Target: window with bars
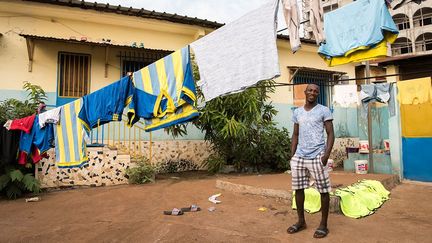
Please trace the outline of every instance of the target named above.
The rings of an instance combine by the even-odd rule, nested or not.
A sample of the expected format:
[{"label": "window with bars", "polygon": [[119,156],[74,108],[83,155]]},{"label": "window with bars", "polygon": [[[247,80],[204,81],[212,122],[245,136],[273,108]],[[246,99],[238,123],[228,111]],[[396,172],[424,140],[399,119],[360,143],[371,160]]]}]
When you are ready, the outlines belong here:
[{"label": "window with bars", "polygon": [[296,74],[293,79],[294,87],[294,93],[293,91],[294,99],[294,105],[297,106],[303,105],[305,101],[305,96],[304,91],[308,84],[315,84],[319,86],[320,90],[320,94],[318,98],[318,103],[327,106],[330,104],[330,100],[332,99],[331,94],[331,85],[329,85],[329,81],[333,79],[333,73],[329,72],[322,72],[315,70],[310,70],[304,69],[306,70],[299,70]]},{"label": "window with bars", "polygon": [[403,37],[401,37],[397,39],[396,40],[391,46],[392,48],[392,55],[399,55],[413,52],[412,46],[412,42],[410,39]]},{"label": "window with bars", "polygon": [[326,13],[330,12],[334,10],[338,9],[338,7],[339,7],[337,3],[334,4],[326,6],[323,7],[323,12]]},{"label": "window with bars", "polygon": [[432,8],[425,7],[418,10],[414,13],[413,18],[414,26],[417,27],[423,26],[430,25],[432,24]]},{"label": "window with bars", "polygon": [[416,51],[428,51],[432,50],[432,33],[428,32],[423,34],[422,34],[416,38],[416,43],[415,41],[416,47]]},{"label": "window with bars", "polygon": [[120,52],[120,54],[121,76],[122,77],[126,76],[128,72],[134,72],[139,70],[166,56],[172,53],[171,51],[153,50],[149,50],[142,52],[132,52],[128,51],[124,52]]},{"label": "window with bars", "polygon": [[395,14],[397,15],[393,16],[393,19],[399,30],[409,29],[410,27],[410,22],[408,16],[404,14]]},{"label": "window with bars", "polygon": [[91,59],[90,55],[84,54],[72,53],[60,52],[58,58],[58,95],[61,97],[81,97],[89,93],[90,81],[90,67]]},{"label": "window with bars", "polygon": [[123,60],[122,65],[122,77],[126,76],[128,72],[134,72],[139,70],[147,66],[153,62],[142,61],[136,60]]}]

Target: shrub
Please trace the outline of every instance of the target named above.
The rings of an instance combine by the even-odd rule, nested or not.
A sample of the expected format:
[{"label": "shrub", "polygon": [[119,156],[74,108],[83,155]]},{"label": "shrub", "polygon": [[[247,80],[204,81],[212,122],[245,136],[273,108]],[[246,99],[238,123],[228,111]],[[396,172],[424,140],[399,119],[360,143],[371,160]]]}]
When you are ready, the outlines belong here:
[{"label": "shrub", "polygon": [[25,192],[32,192],[36,194],[40,193],[40,185],[39,181],[34,178],[33,174],[29,173],[23,174],[22,170],[11,167],[7,167],[4,174],[0,176],[0,192],[3,192],[10,199],[15,199],[21,196]]},{"label": "shrub", "polygon": [[152,182],[154,182],[155,175],[156,171],[153,165],[151,165],[149,160],[145,157],[141,157],[137,162],[135,167],[131,167],[126,169],[126,176],[127,176],[130,183],[135,184],[142,184]]},{"label": "shrub", "polygon": [[203,168],[207,168],[208,172],[213,173],[213,174],[219,172],[223,167],[226,163],[225,159],[215,154],[211,154],[203,163],[202,166]]},{"label": "shrub", "polygon": [[[205,140],[211,143],[215,152],[219,156],[211,156],[206,160],[205,164],[211,172],[217,172],[225,164],[230,165],[234,165],[237,169],[241,169],[247,166],[253,166],[259,171],[262,167],[280,171],[288,168],[288,164],[290,152],[290,139],[287,129],[278,129],[273,121],[277,111],[271,103],[267,101],[270,93],[274,93],[275,89],[275,80],[266,80],[260,82],[254,87],[248,89],[242,92],[216,98],[206,103],[205,106],[199,109],[201,116],[192,123],[205,134]],[[186,125],[179,126],[177,125],[164,129],[169,133],[175,137],[187,134]],[[193,63],[194,80],[200,80],[198,67]],[[203,98],[201,92],[198,87],[197,92],[199,99]]]},{"label": "shrub", "polygon": [[0,102],[0,123],[4,123],[8,120],[19,119],[34,114],[40,102],[44,102],[47,98],[44,90],[40,86],[31,84],[32,83],[24,82],[23,88],[28,94],[27,100],[22,101],[15,99],[8,99]]},{"label": "shrub", "polygon": [[263,130],[259,137],[259,140],[256,147],[254,156],[256,156],[260,163],[261,167],[268,167],[275,171],[284,171],[290,168],[289,163],[291,156],[291,142],[288,130],[285,128],[279,129],[273,126],[266,126]]}]

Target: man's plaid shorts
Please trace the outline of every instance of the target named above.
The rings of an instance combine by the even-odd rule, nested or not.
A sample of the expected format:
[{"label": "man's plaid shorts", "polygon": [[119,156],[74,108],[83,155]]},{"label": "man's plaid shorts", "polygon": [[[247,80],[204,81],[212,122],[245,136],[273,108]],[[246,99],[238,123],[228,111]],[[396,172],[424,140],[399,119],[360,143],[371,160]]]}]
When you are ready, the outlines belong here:
[{"label": "man's plaid shorts", "polygon": [[311,175],[315,180],[317,190],[321,193],[327,193],[331,191],[331,187],[328,169],[327,166],[324,166],[321,161],[322,153],[315,158],[311,159],[307,159],[296,156],[292,157],[291,161],[292,183],[292,189],[294,190],[305,189],[309,187],[309,182]]}]

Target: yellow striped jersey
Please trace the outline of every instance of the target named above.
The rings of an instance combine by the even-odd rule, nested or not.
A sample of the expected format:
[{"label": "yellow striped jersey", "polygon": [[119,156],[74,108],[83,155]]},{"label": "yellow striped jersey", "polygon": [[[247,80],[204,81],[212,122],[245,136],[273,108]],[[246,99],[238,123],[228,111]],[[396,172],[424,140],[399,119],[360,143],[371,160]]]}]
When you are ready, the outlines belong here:
[{"label": "yellow striped jersey", "polygon": [[87,163],[88,159],[86,151],[86,144],[84,138],[84,127],[78,118],[78,114],[82,106],[83,101],[82,97],[73,102],[66,104],[61,108],[60,117],[60,122],[54,128],[55,138],[56,162],[59,168],[67,168],[80,167],[86,163]]},{"label": "yellow striped jersey", "polygon": [[189,45],[141,69],[133,74],[133,82],[136,88],[134,94],[133,99],[129,107],[128,117],[129,119],[128,124],[132,125],[141,118],[144,118],[147,124],[146,131],[150,131],[159,129],[176,124],[186,122],[199,115],[196,107],[196,89],[191,66]]}]

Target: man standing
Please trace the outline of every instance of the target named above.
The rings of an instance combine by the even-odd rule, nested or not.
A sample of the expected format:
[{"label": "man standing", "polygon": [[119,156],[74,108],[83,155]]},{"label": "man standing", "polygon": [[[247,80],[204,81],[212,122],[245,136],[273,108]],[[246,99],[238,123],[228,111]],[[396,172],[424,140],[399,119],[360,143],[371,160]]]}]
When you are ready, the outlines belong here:
[{"label": "man standing", "polygon": [[[317,99],[319,95],[319,87],[314,84],[309,84],[305,90],[306,100],[305,105],[294,110],[293,116],[294,128],[291,151],[293,155],[291,160],[292,182],[292,189],[295,190],[295,197],[297,208],[298,222],[288,228],[287,232],[291,234],[298,232],[306,228],[306,224],[304,214],[304,202],[305,198],[304,189],[309,187],[309,180],[311,175],[315,180],[317,188],[321,195],[321,207],[322,217],[321,222],[314,234],[314,238],[324,238],[329,232],[327,226],[327,222],[329,210],[329,203],[330,199],[329,194],[331,188],[327,164],[334,142],[333,120],[331,112],[328,108],[317,103]],[[325,143],[324,128],[327,134],[327,143]]]}]

